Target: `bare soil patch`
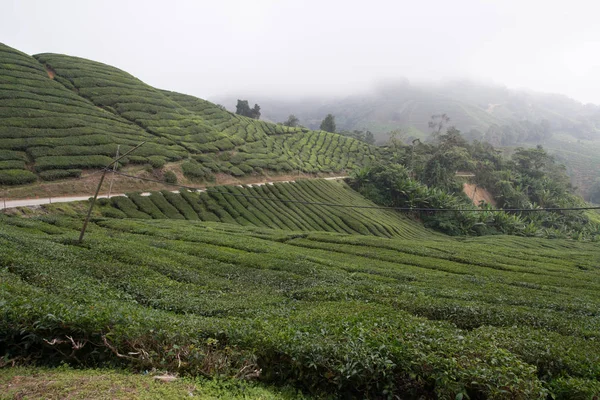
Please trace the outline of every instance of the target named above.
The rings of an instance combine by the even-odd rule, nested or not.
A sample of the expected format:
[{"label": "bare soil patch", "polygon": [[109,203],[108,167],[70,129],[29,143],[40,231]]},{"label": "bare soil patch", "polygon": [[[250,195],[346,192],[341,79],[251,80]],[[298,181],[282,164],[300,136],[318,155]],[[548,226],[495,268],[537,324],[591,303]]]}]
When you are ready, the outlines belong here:
[{"label": "bare soil patch", "polygon": [[464,193],[472,200],[473,204],[478,206],[480,203],[482,201],[495,207],[498,206],[492,195],[485,189],[476,185],[477,184],[463,183],[463,189]]}]

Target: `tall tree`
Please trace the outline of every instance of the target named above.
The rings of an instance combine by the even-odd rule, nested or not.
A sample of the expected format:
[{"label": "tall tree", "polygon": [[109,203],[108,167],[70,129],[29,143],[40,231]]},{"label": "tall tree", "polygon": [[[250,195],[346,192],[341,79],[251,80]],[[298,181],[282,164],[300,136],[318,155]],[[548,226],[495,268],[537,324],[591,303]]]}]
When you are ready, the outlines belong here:
[{"label": "tall tree", "polygon": [[299,120],[295,115],[291,114],[285,122],[283,122],[284,127],[285,126],[292,127],[297,127],[299,124]]},{"label": "tall tree", "polygon": [[250,116],[251,109],[250,109],[249,105],[248,100],[242,100],[238,99],[237,101],[236,110],[236,114],[244,116]]},{"label": "tall tree", "polygon": [[328,132],[335,133],[336,129],[335,118],[332,114],[327,114],[327,115],[320,125],[320,129]]},{"label": "tall tree", "polygon": [[432,136],[436,139],[443,134],[443,130],[447,125],[449,123],[450,119],[447,114],[443,113],[445,114],[440,114],[432,115],[430,120],[428,124],[429,128],[432,129]]},{"label": "tall tree", "polygon": [[254,119],[260,119],[261,114],[260,110],[260,106],[257,104],[256,103],[252,109],[251,108],[250,114],[249,116]]},{"label": "tall tree", "polygon": [[373,134],[371,131],[367,130],[365,135],[365,139],[364,141],[369,144],[373,145],[375,143],[375,139]]}]

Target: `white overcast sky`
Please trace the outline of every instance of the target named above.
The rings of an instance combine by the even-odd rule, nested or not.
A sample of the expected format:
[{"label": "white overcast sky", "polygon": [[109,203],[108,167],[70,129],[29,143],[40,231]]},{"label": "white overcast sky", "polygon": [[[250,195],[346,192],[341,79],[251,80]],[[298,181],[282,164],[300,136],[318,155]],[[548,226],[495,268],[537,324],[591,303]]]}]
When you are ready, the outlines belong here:
[{"label": "white overcast sky", "polygon": [[600,1],[594,0],[449,0],[345,1],[203,0],[138,1],[118,0],[0,0],[0,42],[30,54],[50,52],[80,56],[113,65],[125,70],[154,86],[207,98],[215,96],[253,93],[296,96],[356,93],[384,79],[405,77],[412,81],[438,81],[444,79],[467,78],[538,91],[562,93],[581,101],[600,104]]}]

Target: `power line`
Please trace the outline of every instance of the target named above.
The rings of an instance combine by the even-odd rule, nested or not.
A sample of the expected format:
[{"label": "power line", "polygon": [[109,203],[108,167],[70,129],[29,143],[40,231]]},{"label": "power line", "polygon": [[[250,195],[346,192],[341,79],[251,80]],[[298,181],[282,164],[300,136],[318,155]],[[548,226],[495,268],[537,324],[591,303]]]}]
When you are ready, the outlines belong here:
[{"label": "power line", "polygon": [[194,191],[201,191],[236,197],[242,197],[285,203],[293,203],[307,205],[313,205],[334,207],[343,208],[372,209],[392,210],[397,211],[442,212],[544,212],[567,211],[600,210],[600,206],[592,207],[575,207],[553,208],[519,209],[460,209],[438,208],[422,208],[400,207],[377,206],[357,205],[350,205],[334,203],[318,202],[314,202],[299,200],[273,198],[237,193],[225,192],[213,189],[199,188],[148,178],[131,175],[122,172],[116,171],[115,174],[134,179],[138,179],[144,181],[152,182]]}]

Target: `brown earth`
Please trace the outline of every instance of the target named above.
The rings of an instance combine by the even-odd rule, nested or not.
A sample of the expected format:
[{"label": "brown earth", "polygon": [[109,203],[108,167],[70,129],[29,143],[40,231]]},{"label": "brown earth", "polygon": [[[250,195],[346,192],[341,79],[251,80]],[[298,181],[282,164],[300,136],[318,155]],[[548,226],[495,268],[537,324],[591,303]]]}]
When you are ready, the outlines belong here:
[{"label": "brown earth", "polygon": [[498,205],[490,193],[485,189],[476,185],[477,184],[463,183],[463,189],[464,193],[471,199],[474,205],[478,206],[481,201],[490,204],[495,207]]},{"label": "brown earth", "polygon": [[54,79],[56,74],[54,70],[51,68],[47,66],[46,67],[46,71],[48,75],[49,78],[53,80]]}]

